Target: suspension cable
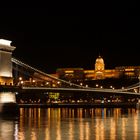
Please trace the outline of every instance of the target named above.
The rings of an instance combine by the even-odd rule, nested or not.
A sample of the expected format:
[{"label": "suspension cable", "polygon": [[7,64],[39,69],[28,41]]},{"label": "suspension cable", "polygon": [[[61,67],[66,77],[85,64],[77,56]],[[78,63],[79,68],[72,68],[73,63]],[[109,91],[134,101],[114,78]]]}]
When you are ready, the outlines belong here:
[{"label": "suspension cable", "polygon": [[[72,85],[80,88],[85,88],[85,87],[77,84],[73,83],[63,80],[51,75],[41,71],[42,70],[39,70],[29,65],[22,62],[23,61],[17,60],[17,59],[12,57],[11,61],[12,59],[12,63],[13,62],[23,67],[29,68],[30,69],[41,74],[46,76],[52,79],[54,79],[60,81],[69,85],[72,86]],[[87,88],[88,87],[86,87],[86,88]]]}]

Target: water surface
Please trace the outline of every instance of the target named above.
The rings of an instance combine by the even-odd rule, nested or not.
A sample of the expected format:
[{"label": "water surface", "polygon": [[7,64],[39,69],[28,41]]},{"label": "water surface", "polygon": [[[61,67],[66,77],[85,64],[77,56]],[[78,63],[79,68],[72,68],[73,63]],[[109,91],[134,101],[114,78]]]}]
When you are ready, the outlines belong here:
[{"label": "water surface", "polygon": [[0,118],[0,140],[140,140],[140,110],[132,108],[125,109],[117,108],[113,109],[101,108],[95,108],[87,109],[79,108],[75,109],[69,108],[45,108],[47,109],[39,108],[20,108],[20,118]]}]

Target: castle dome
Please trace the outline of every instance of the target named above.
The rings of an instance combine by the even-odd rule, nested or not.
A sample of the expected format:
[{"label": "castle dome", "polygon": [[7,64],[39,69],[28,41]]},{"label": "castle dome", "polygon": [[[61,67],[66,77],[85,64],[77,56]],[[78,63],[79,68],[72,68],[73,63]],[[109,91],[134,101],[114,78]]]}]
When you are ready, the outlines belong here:
[{"label": "castle dome", "polygon": [[103,59],[99,54],[98,58],[97,58],[95,63],[100,63],[104,64],[104,60]]},{"label": "castle dome", "polygon": [[95,70],[98,71],[106,69],[105,68],[105,66],[103,58],[99,55],[95,62]]}]

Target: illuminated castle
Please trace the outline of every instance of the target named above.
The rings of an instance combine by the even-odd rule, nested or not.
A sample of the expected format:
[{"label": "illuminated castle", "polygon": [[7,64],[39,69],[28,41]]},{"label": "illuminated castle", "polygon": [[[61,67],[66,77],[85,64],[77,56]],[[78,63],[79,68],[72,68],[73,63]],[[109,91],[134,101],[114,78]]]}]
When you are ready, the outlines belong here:
[{"label": "illuminated castle", "polygon": [[100,56],[96,59],[95,66],[95,73],[94,71],[95,75],[95,77],[94,75],[95,79],[104,79],[104,74],[105,66],[103,58]]},{"label": "illuminated castle", "polygon": [[117,71],[113,69],[105,69],[105,66],[103,58],[99,55],[95,62],[95,70],[84,70],[85,78],[85,79],[89,79],[94,80],[98,79],[113,78],[117,78],[119,76]]},{"label": "illuminated castle", "polygon": [[138,78],[139,73],[140,69],[140,66],[125,66],[115,67],[115,69],[105,69],[105,64],[103,58],[99,55],[97,59],[95,61],[95,66],[94,70],[85,70],[82,68],[61,68],[57,69],[56,73],[58,77],[67,80],[72,81],[89,80],[102,80],[108,78],[119,78],[123,76],[130,78]]}]

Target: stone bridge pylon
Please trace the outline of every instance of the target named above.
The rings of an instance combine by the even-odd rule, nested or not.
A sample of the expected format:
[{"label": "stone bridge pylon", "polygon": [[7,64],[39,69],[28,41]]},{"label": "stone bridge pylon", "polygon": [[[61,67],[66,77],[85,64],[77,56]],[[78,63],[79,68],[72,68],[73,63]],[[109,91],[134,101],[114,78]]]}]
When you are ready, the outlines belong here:
[{"label": "stone bridge pylon", "polygon": [[12,57],[12,53],[15,49],[17,47],[11,46],[11,41],[2,39],[0,39],[0,85],[12,85],[13,83],[12,67],[12,63],[11,59]]},{"label": "stone bridge pylon", "polygon": [[[0,86],[5,86],[3,85],[11,86],[13,85],[13,81],[12,68],[12,63],[11,59],[12,57],[12,53],[15,49],[17,47],[11,46],[11,41],[3,39],[0,39]],[[14,92],[8,91],[3,91],[1,88],[0,91],[0,114],[9,115],[7,116],[12,115],[18,114],[19,110],[18,106],[16,102],[16,97]]]}]

